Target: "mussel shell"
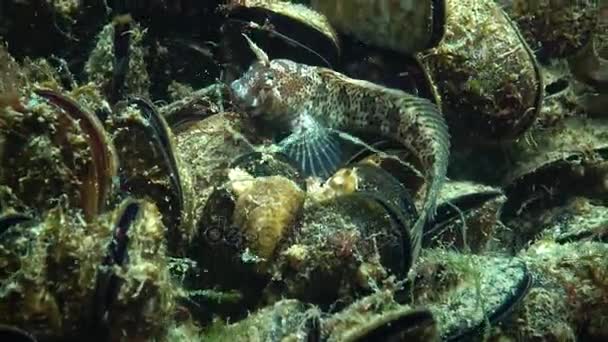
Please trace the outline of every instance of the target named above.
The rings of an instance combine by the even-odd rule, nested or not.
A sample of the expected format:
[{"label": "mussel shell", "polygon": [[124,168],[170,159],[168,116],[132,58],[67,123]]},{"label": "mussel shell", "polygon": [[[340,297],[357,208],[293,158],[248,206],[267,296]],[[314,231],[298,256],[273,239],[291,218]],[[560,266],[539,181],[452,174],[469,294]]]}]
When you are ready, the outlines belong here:
[{"label": "mussel shell", "polygon": [[[304,193],[300,185],[305,185],[300,173],[284,155],[250,152],[234,158],[224,173],[223,180],[218,182],[201,209],[196,228],[197,236],[188,250],[189,257],[197,261],[200,269],[206,271],[199,277],[193,275],[187,279],[187,286],[193,288],[217,288],[224,291],[241,291],[244,301],[237,303],[218,303],[204,303],[207,308],[212,308],[213,312],[234,317],[240,316],[248,308],[259,302],[261,291],[268,282],[270,276],[269,267],[273,264],[276,253],[299,216],[304,200]],[[235,172],[246,174],[248,178],[243,180],[230,176]]]},{"label": "mussel shell", "polygon": [[4,341],[17,342],[36,342],[35,337],[24,331],[15,327],[0,324],[0,340]]},{"label": "mussel shell", "polygon": [[436,322],[431,312],[424,310],[414,310],[407,308],[404,310],[399,310],[383,314],[380,318],[362,323],[354,332],[350,332],[347,336],[340,338],[332,338],[328,341],[361,342],[386,341],[396,342],[403,341],[435,341],[439,339]]},{"label": "mussel shell", "polygon": [[602,94],[608,93],[608,53],[605,51],[601,51],[599,39],[591,39],[586,45],[582,47],[580,51],[569,59],[570,68],[573,74],[576,78],[589,85]]},{"label": "mussel shell", "polygon": [[[454,341],[465,341],[482,336],[488,321],[494,326],[509,317],[515,307],[520,304],[527,294],[532,284],[532,276],[527,266],[522,260],[499,257],[483,257],[444,251],[423,252],[422,260],[416,266],[418,278],[414,283],[414,296],[416,305],[424,305],[433,313],[440,329],[440,334],[443,340]],[[434,255],[428,259],[429,253]],[[479,308],[480,301],[484,305]]]},{"label": "mussel shell", "polygon": [[435,46],[443,37],[445,30],[446,0],[401,0],[397,1],[387,0],[338,0],[334,1],[314,0],[310,2],[313,8],[326,15],[332,24],[340,31],[355,36],[366,43],[410,54]]},{"label": "mussel shell", "polygon": [[599,13],[600,9],[597,1],[557,0],[513,0],[511,1],[501,1],[507,3],[503,7],[518,25],[527,41],[543,60],[565,57],[574,53],[588,42],[598,26]]},{"label": "mussel shell", "polygon": [[132,98],[126,103],[124,108],[119,115],[112,119],[112,125],[111,130],[121,163],[120,174],[122,190],[132,196],[140,198],[148,197],[154,200],[163,214],[163,221],[167,229],[167,236],[170,248],[174,252],[183,242],[183,237],[180,228],[182,224],[186,200],[182,186],[182,180],[184,169],[179,169],[174,150],[173,137],[166,122],[153,105],[147,101],[139,98]]},{"label": "mussel shell", "polygon": [[85,321],[80,328],[79,334],[94,334],[104,340],[116,340],[121,338],[140,339],[144,340],[160,336],[166,328],[163,322],[173,313],[174,286],[169,279],[169,270],[164,228],[159,211],[152,202],[128,198],[120,204],[118,208],[105,218],[105,225],[109,226],[112,232],[108,243],[104,243],[105,255],[98,260],[100,264],[93,280],[94,290],[89,295],[92,302],[84,303],[90,311],[83,317]]},{"label": "mussel shell", "polygon": [[116,153],[98,118],[67,96],[56,91],[39,89],[30,98],[29,108],[23,108],[21,112],[7,109],[3,131],[4,138],[3,147],[2,183],[7,185],[24,204],[41,211],[55,204],[53,201],[65,196],[73,207],[82,209],[87,220],[91,220],[104,209],[113,191],[113,183],[117,170]]},{"label": "mussel shell", "polygon": [[175,101],[160,108],[160,112],[173,132],[177,135],[191,126],[213,115],[217,115],[230,109],[232,106],[228,87],[224,84],[214,84],[210,86],[196,91],[184,98]]},{"label": "mussel shell", "polygon": [[319,203],[312,203],[306,206],[299,227],[293,231],[283,245],[276,265],[282,274],[282,278],[272,284],[276,293],[296,298],[328,308],[338,300],[348,303],[353,298],[367,292],[370,281],[380,281],[391,274],[403,279],[407,273],[412,263],[409,230],[411,222],[407,220],[400,210],[379,196],[375,196],[367,192],[356,192],[337,196]]},{"label": "mussel shell", "polygon": [[403,184],[389,172],[382,168],[370,164],[362,163],[358,163],[349,167],[355,171],[357,180],[357,193],[365,193],[378,198],[383,201],[387,202],[395,208],[407,221],[415,220],[417,213],[411,195]]},{"label": "mussel shell", "polygon": [[287,156],[281,153],[272,153],[272,154],[257,152],[253,152],[240,155],[230,163],[230,168],[238,168],[243,170],[255,177],[282,176],[293,181],[300,186],[301,189],[306,190],[306,183],[301,171],[299,170],[297,165]]},{"label": "mussel shell", "polygon": [[505,191],[508,198],[504,208],[503,215],[505,219],[521,215],[522,212],[528,212],[562,204],[571,197],[578,195],[601,198],[605,197],[605,187],[604,183],[607,171],[608,163],[604,158],[608,158],[608,147],[599,148],[594,152],[606,156],[597,160],[590,159],[581,152],[559,153],[547,154],[545,160],[538,164],[536,168],[526,170],[506,182]]},{"label": "mussel shell", "polygon": [[[223,39],[223,59],[240,67],[241,71],[248,67],[255,58],[241,34],[246,32],[272,59],[279,58],[284,58],[311,65],[330,67],[337,64],[340,53],[338,40],[335,32],[324,17],[306,7],[288,2],[257,0],[233,0],[228,6],[228,18],[222,27]],[[228,80],[239,75],[228,75]]]},{"label": "mussel shell", "polygon": [[403,150],[387,141],[382,141],[374,145],[374,147],[383,151],[383,153],[371,153],[368,149],[364,149],[354,155],[348,164],[366,164],[373,165],[386,171],[395,179],[403,185],[412,196],[418,199],[420,191],[424,184],[424,177],[417,171],[420,167],[419,163],[414,164],[410,164],[412,157],[409,151]]},{"label": "mussel shell", "polygon": [[191,196],[193,201],[192,211],[195,216],[193,226],[199,226],[198,222],[207,203],[208,199],[217,187],[221,187],[226,179],[226,170],[234,159],[253,150],[252,146],[259,143],[259,137],[249,121],[238,113],[225,112],[216,115],[212,115],[202,120],[193,120],[178,129],[176,137],[176,153],[181,161],[188,169],[190,185],[183,185],[185,189],[196,189],[196,196]]},{"label": "mussel shell", "polygon": [[203,334],[203,340],[232,341],[251,341],[253,331],[255,335],[260,341],[279,342],[283,341],[306,342],[317,342],[319,333],[319,321],[321,313],[315,308],[293,299],[284,299],[275,303],[253,313],[246,318],[235,323],[228,323],[217,326],[213,331],[208,334]]},{"label": "mussel shell", "polygon": [[[494,232],[504,203],[507,199],[501,189],[468,182],[451,181],[444,184],[438,202],[437,211],[431,222],[426,225],[423,240],[423,246],[431,246],[437,243],[454,247],[460,250],[467,248],[475,254],[484,251],[494,236]],[[466,235],[466,241],[462,240]]]},{"label": "mussel shell", "polygon": [[539,113],[543,99],[543,82],[537,62],[534,55],[514,25],[494,0],[464,0],[460,1],[447,1],[447,14],[446,35],[438,46],[418,54],[438,89],[442,100],[443,112],[450,127],[450,133],[458,141],[469,144],[486,144],[503,142],[517,138],[532,125]]}]

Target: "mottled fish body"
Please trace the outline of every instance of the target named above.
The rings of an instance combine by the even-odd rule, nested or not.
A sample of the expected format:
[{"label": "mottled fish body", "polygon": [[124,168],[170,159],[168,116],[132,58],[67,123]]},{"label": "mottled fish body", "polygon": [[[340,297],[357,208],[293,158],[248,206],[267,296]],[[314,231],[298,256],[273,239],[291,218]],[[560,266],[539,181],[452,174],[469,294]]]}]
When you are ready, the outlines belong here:
[{"label": "mottled fish body", "polygon": [[366,81],[353,79],[330,69],[305,65],[282,59],[269,60],[265,53],[250,42],[259,59],[240,79],[233,82],[231,86],[236,102],[252,115],[260,118],[280,131],[287,131],[291,134],[278,143],[284,152],[296,160],[308,173],[326,175],[334,170],[341,160],[339,144],[333,132],[367,132],[397,141],[413,151],[422,163],[427,189],[420,216],[412,230],[412,234],[415,258],[419,252],[424,225],[429,217],[434,214],[438,194],[446,176],[450,148],[448,128],[438,107],[426,99],[420,98],[399,90],[391,89]]}]

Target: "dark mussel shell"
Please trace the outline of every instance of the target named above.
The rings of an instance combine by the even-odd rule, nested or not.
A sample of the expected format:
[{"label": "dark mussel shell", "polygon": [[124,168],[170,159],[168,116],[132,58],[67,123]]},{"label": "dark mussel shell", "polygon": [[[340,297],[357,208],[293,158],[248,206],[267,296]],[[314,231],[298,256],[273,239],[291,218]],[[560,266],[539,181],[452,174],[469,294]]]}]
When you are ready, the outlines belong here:
[{"label": "dark mussel shell", "polygon": [[121,165],[120,169],[121,189],[129,195],[140,198],[149,197],[156,203],[163,214],[163,222],[167,228],[167,236],[170,249],[175,251],[182,242],[180,229],[183,219],[184,203],[185,199],[182,187],[181,173],[175,156],[171,133],[167,123],[152,104],[140,98],[131,98],[125,105],[120,114],[112,119],[112,125],[111,130],[114,143],[119,146],[117,150]]},{"label": "dark mussel shell", "polygon": [[414,207],[404,187],[384,170],[366,165],[356,165],[339,171],[328,180],[321,192],[336,193],[327,197],[310,194],[314,199],[306,206],[300,223],[283,245],[277,265],[281,270],[282,278],[273,284],[276,292],[328,307],[338,301],[342,305],[369,291],[369,283],[380,282],[391,274],[404,279],[412,264],[409,230],[416,217]]},{"label": "dark mussel shell", "polygon": [[600,50],[599,42],[592,38],[586,45],[582,47],[580,51],[569,59],[570,68],[573,74],[576,78],[589,85],[602,94],[608,93],[608,48],[604,47],[604,51]]},{"label": "dark mussel shell", "polygon": [[[267,283],[269,276],[267,269],[260,263],[245,261],[247,253],[265,258],[263,265],[272,264],[273,251],[282,241],[282,234],[286,234],[289,229],[278,232],[279,236],[274,236],[275,232],[269,232],[264,229],[274,230],[273,222],[265,225],[263,216],[255,227],[249,226],[248,222],[239,222],[239,208],[237,195],[230,190],[230,180],[224,176],[224,181],[215,186],[201,211],[196,229],[198,235],[189,248],[188,256],[199,263],[199,269],[206,271],[200,275],[191,274],[187,281],[187,286],[197,288],[217,288],[227,291],[236,290],[242,292],[246,302],[236,303],[219,303],[221,307],[214,307],[215,303],[205,303],[206,309],[213,309],[215,313],[221,312],[227,315],[237,315],[249,306],[253,305],[259,301],[260,292]],[[263,188],[258,188],[258,195],[263,197],[268,190],[268,196],[280,196],[285,203],[293,200],[277,193],[282,189],[293,191],[294,189],[283,188],[285,181],[291,181],[296,189],[305,184],[300,172],[284,155],[252,152],[241,155],[231,161],[227,170],[240,170],[252,176],[250,182],[254,183],[259,181]],[[272,215],[277,216],[283,215],[277,211]],[[252,211],[251,216],[257,215]],[[274,217],[267,218],[272,221]]]},{"label": "dark mussel shell", "polygon": [[432,221],[428,223],[425,229],[423,240],[423,247],[433,246],[439,244],[446,246],[455,247],[459,250],[467,252],[479,253],[486,250],[490,241],[495,237],[495,230],[503,205],[507,198],[501,189],[468,182],[450,181],[445,184],[440,195],[437,211]]},{"label": "dark mussel shell", "polygon": [[114,274],[112,266],[125,267],[128,262],[128,252],[129,230],[142,215],[140,203],[133,200],[127,200],[119,209],[120,213],[113,229],[113,235],[109,244],[107,254],[97,275],[96,285],[90,327],[98,336],[109,336],[111,327],[108,325],[112,304],[115,300],[119,292],[122,280]]},{"label": "dark mussel shell", "polygon": [[0,324],[0,340],[10,342],[37,342],[36,338],[25,331],[12,326],[4,325]]},{"label": "dark mussel shell", "polygon": [[90,295],[89,314],[84,317],[82,334],[93,334],[101,340],[115,340],[125,337],[145,340],[162,333],[165,329],[163,321],[173,314],[172,294],[174,290],[174,286],[169,279],[164,228],[159,211],[153,203],[147,201],[128,198],[119,205],[106,222],[112,233],[106,246],[105,254],[101,259],[94,281],[95,287]]},{"label": "dark mussel shell", "polygon": [[336,65],[340,54],[339,46],[336,34],[323,16],[301,5],[292,4],[287,2],[248,0],[233,0],[226,7],[228,17],[221,29],[223,37],[220,55],[224,63],[230,63],[237,66],[242,70],[235,70],[235,75],[227,75],[229,81],[235,78],[256,59],[241,34],[247,33],[272,58],[284,58],[307,64],[328,67]]},{"label": "dark mussel shell", "polygon": [[221,84],[215,84],[194,92],[190,95],[184,98],[175,101],[160,108],[160,112],[167,122],[173,133],[177,135],[192,125],[205,119],[213,115],[219,114],[230,107],[228,89]]}]

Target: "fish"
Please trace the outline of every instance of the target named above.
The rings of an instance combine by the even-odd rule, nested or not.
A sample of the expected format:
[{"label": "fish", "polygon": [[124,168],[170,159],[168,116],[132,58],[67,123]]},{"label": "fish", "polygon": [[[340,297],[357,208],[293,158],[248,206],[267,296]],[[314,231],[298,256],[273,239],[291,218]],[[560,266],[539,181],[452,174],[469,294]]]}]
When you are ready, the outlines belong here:
[{"label": "fish", "polygon": [[324,176],[337,169],[342,158],[340,144],[340,132],[365,132],[396,141],[413,152],[422,164],[422,170],[427,186],[419,215],[410,232],[414,261],[420,252],[424,226],[435,214],[439,192],[446,179],[450,147],[450,136],[446,122],[440,109],[430,101],[399,90],[385,87],[368,81],[354,79],[328,68],[307,65],[284,59],[269,59],[268,55],[244,34],[246,40],[257,59],[242,76],[229,84],[234,103],[252,117],[260,120],[277,132],[287,132],[286,137],[278,142],[279,149],[299,163],[306,174]]}]

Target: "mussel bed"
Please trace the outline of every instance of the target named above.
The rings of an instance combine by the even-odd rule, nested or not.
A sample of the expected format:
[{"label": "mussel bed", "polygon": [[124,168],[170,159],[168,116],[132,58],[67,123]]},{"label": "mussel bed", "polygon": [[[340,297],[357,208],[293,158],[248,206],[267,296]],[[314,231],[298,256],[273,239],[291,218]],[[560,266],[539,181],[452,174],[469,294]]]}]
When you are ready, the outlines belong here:
[{"label": "mussel bed", "polygon": [[[390,0],[281,1],[277,0],[149,1],[145,6],[131,1],[6,1],[0,2],[0,341],[77,341],[94,335],[98,341],[545,341],[607,340],[608,310],[608,116],[606,110],[608,57],[605,6],[592,1]],[[261,56],[248,45],[249,38],[269,56],[334,70],[345,75],[427,99],[443,113],[452,138],[448,175],[438,196],[437,207],[418,238],[413,230],[429,187],[420,171],[426,165],[416,150],[385,137],[364,132],[337,132],[341,150],[339,165],[326,176],[316,177],[279,147],[285,132],[276,132],[235,101],[229,85]]]}]

